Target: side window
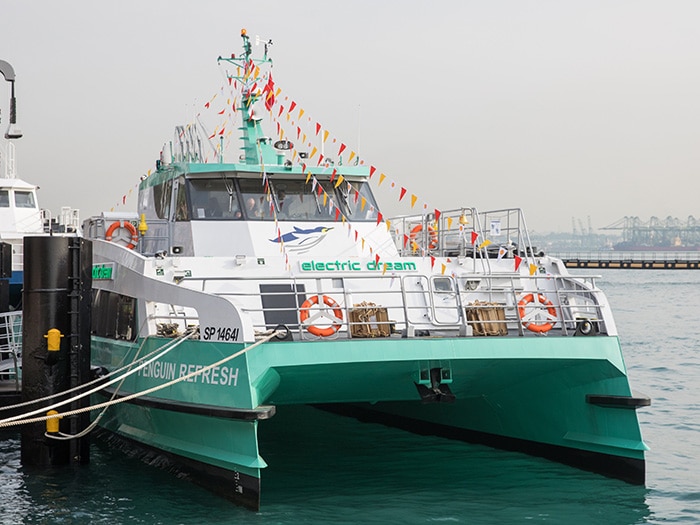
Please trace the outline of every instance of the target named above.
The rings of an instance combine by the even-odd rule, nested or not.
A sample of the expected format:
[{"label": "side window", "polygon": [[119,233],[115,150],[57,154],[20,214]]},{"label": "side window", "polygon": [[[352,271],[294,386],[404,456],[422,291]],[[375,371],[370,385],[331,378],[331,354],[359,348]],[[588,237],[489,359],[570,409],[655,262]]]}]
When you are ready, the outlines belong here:
[{"label": "side window", "polygon": [[9,198],[9,191],[7,190],[0,190],[0,207],[9,207],[10,203]]},{"label": "side window", "polygon": [[21,191],[15,190],[15,203],[16,207],[21,208],[35,208],[36,206],[34,196],[32,192],[25,191]]},{"label": "side window", "polygon": [[176,182],[177,186],[176,206],[175,217],[175,221],[187,221],[190,219],[188,206],[187,205],[187,201],[185,183],[185,177],[179,177]]},{"label": "side window", "polygon": [[157,217],[161,219],[169,219],[172,187],[172,181],[168,180],[162,184],[153,187],[155,209]]}]

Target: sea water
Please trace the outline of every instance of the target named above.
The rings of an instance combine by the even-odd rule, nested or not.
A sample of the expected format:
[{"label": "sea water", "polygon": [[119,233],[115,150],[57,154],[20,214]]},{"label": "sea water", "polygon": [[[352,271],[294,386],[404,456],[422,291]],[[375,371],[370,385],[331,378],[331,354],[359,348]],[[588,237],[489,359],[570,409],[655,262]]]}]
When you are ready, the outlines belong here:
[{"label": "sea water", "polygon": [[579,524],[700,523],[700,321],[700,271],[598,270],[584,273],[601,275],[599,282],[612,303],[633,390],[651,396],[652,405],[638,411],[644,438],[651,449],[647,454],[647,485],[635,486],[526,455],[434,437],[419,436],[375,424],[363,423],[306,407],[301,415],[308,423],[301,425],[282,410],[275,416],[278,423],[262,438],[261,451],[270,466],[262,475],[262,511],[255,513],[243,510],[174,475],[145,465],[96,441],[91,447],[91,462],[88,466],[32,472],[21,467],[19,433],[6,431],[0,434],[0,524],[292,524],[303,523],[502,524],[525,523]]}]

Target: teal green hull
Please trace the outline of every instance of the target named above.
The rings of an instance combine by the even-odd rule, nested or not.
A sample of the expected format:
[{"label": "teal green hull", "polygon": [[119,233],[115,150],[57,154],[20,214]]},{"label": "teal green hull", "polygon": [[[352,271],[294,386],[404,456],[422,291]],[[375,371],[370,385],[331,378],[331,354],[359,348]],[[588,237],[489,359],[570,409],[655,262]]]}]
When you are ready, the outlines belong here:
[{"label": "teal green hull", "polygon": [[[445,434],[460,437],[462,432],[492,439],[493,444],[520,442],[555,451],[550,457],[558,458],[570,451],[572,456],[611,458],[636,465],[636,475],[621,472],[617,477],[643,483],[644,445],[635,409],[591,404],[587,395],[631,397],[631,393],[617,337],[595,337],[530,337],[460,338],[347,340],[314,342],[268,342],[226,363],[226,369],[185,381],[148,396],[143,404],[124,403],[111,407],[102,425],[119,436],[185,460],[257,481],[259,489],[260,470],[267,466],[258,449],[258,430],[263,433],[266,415],[249,419],[206,414],[209,407],[241,409],[263,414],[261,407],[272,405],[283,411],[285,405],[316,404],[357,407],[374,412],[376,420],[391,424],[402,421],[412,424],[401,426],[428,433],[431,429],[452,430]],[[241,349],[241,345],[188,340],[160,360],[165,363],[128,378],[118,392],[123,395],[145,390],[196,369],[196,365],[208,365]],[[93,363],[113,370],[123,358],[132,359],[136,345],[98,338],[93,341]],[[425,383],[428,371],[437,368],[443,371],[442,382],[456,398],[453,403],[422,403],[416,383]],[[168,340],[151,338],[141,352],[143,356]],[[237,499],[242,487],[229,487],[231,499]],[[180,404],[197,410],[176,409]]]}]

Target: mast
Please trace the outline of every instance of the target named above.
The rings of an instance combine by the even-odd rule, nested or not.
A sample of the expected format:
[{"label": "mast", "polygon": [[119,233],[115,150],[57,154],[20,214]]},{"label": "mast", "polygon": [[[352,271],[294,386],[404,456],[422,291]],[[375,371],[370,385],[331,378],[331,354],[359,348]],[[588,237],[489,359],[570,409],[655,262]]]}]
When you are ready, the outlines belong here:
[{"label": "mast", "polygon": [[268,46],[273,44],[271,40],[265,42],[265,52],[261,59],[253,58],[251,43],[246,30],[242,28],[241,35],[243,42],[243,54],[237,57],[234,53],[230,58],[219,57],[217,62],[227,62],[236,66],[236,74],[226,72],[230,83],[232,79],[241,84],[239,88],[242,96],[239,108],[242,118],[242,125],[240,129],[242,133],[244,156],[243,162],[247,164],[255,164],[270,165],[277,164],[277,155],[271,144],[270,137],[265,136],[262,128],[261,121],[264,115],[274,102],[274,85],[269,75],[264,86],[259,85],[264,80],[259,76],[261,66],[272,66],[272,60],[267,56]]}]

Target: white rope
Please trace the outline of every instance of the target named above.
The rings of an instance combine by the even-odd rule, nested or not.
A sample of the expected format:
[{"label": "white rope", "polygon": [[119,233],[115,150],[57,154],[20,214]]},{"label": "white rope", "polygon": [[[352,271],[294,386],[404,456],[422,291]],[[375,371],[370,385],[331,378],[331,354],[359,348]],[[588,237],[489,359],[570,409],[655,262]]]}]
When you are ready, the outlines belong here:
[{"label": "white rope", "polygon": [[[65,400],[53,404],[45,407],[41,407],[33,411],[27,413],[21,414],[0,420],[0,428],[6,423],[42,413],[69,404],[103,389],[135,373],[149,365],[149,364],[163,356],[178,346],[188,338],[192,334],[187,334],[173,341],[176,341],[170,346],[157,355],[135,367],[121,376],[116,377],[109,381],[89,390]],[[171,343],[171,340],[160,348],[162,348]]]},{"label": "white rope", "polygon": [[[104,375],[70,389],[52,394],[41,398],[34,399],[11,405],[0,407],[0,412],[7,411],[18,408],[35,404],[68,394],[88,387],[98,382],[104,381],[104,379],[114,375],[132,366],[142,360],[147,359],[154,354],[176,339],[170,341],[162,346],[157,348],[150,353],[140,358],[136,358],[140,353],[147,340],[152,336],[148,334],[142,341],[135,355],[135,357],[131,362]],[[143,324],[142,328],[151,317],[150,315]],[[127,358],[125,354],[122,363]]]},{"label": "white rope", "polygon": [[[134,393],[124,397],[97,404],[92,406],[56,414],[48,415],[27,419],[17,420],[14,418],[10,418],[0,421],[0,428],[34,423],[81,414],[135,399],[163,389],[201,374],[221,365],[251,350],[261,344],[268,341],[277,335],[277,331],[245,348],[212,364],[165,383],[140,392]],[[20,417],[31,415],[26,414]]]}]

